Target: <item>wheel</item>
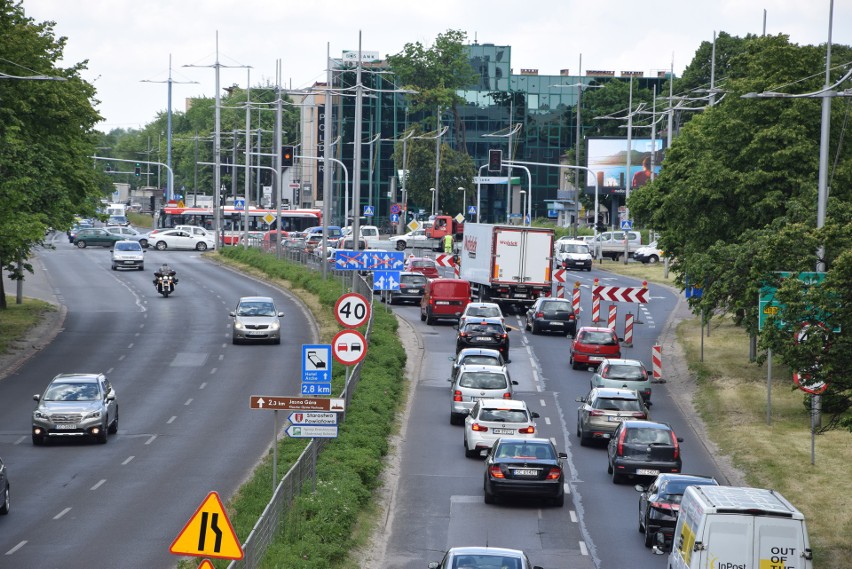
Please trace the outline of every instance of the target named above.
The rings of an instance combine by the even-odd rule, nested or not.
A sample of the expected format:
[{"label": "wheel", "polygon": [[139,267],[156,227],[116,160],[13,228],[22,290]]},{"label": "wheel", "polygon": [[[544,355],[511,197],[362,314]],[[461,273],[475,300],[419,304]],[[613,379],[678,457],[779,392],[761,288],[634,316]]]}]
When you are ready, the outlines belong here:
[{"label": "wheel", "polygon": [[8,484],[7,484],[4,490],[2,498],[2,502],[0,502],[0,515],[5,515],[9,513],[10,505],[10,490]]},{"label": "wheel", "polygon": [[453,425],[458,425],[462,424],[463,420],[461,415],[455,413],[451,413],[450,416],[450,424]]},{"label": "wheel", "polygon": [[535,323],[534,322],[531,326],[531,331],[532,335],[538,335],[539,333],[538,327],[537,327]]},{"label": "wheel", "polygon": [[163,251],[167,249],[167,245],[164,241],[160,241],[156,243],[155,248],[160,251]]},{"label": "wheel", "polygon": [[561,493],[556,497],[552,499],[552,504],[556,507],[563,507],[564,505],[564,493],[565,492]]},{"label": "wheel", "polygon": [[579,369],[579,368],[576,362],[574,360],[572,355],[571,358],[569,360],[570,366],[571,364],[572,369],[576,370]]},{"label": "wheel", "polygon": [[144,269],[144,265],[140,265],[138,268],[138,270],[143,271]]},{"label": "wheel", "polygon": [[100,444],[106,444],[108,441],[108,426],[103,424],[100,431],[96,437],[97,442]]},{"label": "wheel", "polygon": [[399,251],[404,251],[406,248],[406,242],[403,240],[398,240],[395,245],[396,250]]},{"label": "wheel", "polygon": [[232,344],[237,345],[240,343],[240,342],[237,337],[232,337]]},{"label": "wheel", "polygon": [[644,533],[644,546],[647,548],[651,548],[654,543],[654,539],[657,532],[651,530],[646,525]]},{"label": "wheel", "polygon": [[78,239],[75,244],[77,247],[82,249],[86,248],[87,245],[85,241],[79,240]]},{"label": "wheel", "polygon": [[475,448],[471,450],[467,446],[467,442],[465,439],[464,443],[465,447],[465,456],[468,458],[475,458],[479,456],[480,455],[480,451],[479,451]]},{"label": "wheel", "polygon": [[139,242],[139,243],[142,248],[146,248],[148,247],[148,243],[147,239],[141,239]]},{"label": "wheel", "polygon": [[525,320],[525,329],[526,331],[530,331],[531,329],[530,325],[529,320]]},{"label": "wheel", "polygon": [[32,437],[32,444],[35,446],[39,446],[44,445],[45,441],[44,437],[33,434]]},{"label": "wheel", "polygon": [[495,504],[497,500],[495,495],[491,491],[488,486],[487,481],[484,485],[484,500],[485,504]]},{"label": "wheel", "polygon": [[202,252],[206,250],[207,248],[207,244],[204,242],[199,242],[196,246],[196,250]]},{"label": "wheel", "polygon": [[427,325],[432,325],[435,323],[435,319],[430,315],[429,316],[428,311],[425,317],[425,321]]},{"label": "wheel", "polygon": [[623,477],[624,479],[624,475],[617,473],[613,472],[612,475],[612,483],[615,484],[621,484]]},{"label": "wheel", "polygon": [[657,255],[653,255],[653,254],[649,256],[647,262],[651,264],[654,264],[659,262],[659,258]]},{"label": "wheel", "polygon": [[422,321],[426,321],[426,317],[425,313],[421,310],[420,316],[420,320]]},{"label": "wheel", "polygon": [[115,434],[118,432],[118,428],[119,418],[118,408],[116,408],[116,413],[115,417],[113,421],[109,426],[108,431],[109,434]]},{"label": "wheel", "polygon": [[609,474],[613,474],[613,469],[612,464],[608,462],[607,467],[607,473]]},{"label": "wheel", "polygon": [[111,267],[112,270],[115,271],[117,270],[117,267],[114,263]]},{"label": "wheel", "polygon": [[280,345],[281,341],[280,337],[275,339],[274,338],[273,343],[275,345]]}]

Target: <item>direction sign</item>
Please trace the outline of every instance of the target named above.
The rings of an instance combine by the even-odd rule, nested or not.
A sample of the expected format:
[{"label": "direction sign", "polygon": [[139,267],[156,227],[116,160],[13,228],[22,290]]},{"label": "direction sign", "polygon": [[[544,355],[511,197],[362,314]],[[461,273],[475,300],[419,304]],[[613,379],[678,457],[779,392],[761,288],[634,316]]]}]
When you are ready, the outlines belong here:
[{"label": "direction sign", "polygon": [[293,438],[336,438],[338,435],[338,428],[336,425],[332,426],[306,425],[291,425],[286,430],[287,435]]},{"label": "direction sign", "polygon": [[374,207],[369,205],[365,206],[363,206],[363,215],[369,217],[374,216]]},{"label": "direction sign", "polygon": [[210,492],[170,546],[170,553],[178,555],[198,556],[237,560],[243,559],[243,551],[217,492]]},{"label": "direction sign", "polygon": [[340,270],[361,270],[366,269],[368,256],[368,251],[337,250],[335,253],[335,269]]},{"label": "direction sign", "polygon": [[322,425],[338,425],[338,413],[332,412],[295,412],[290,414],[288,418],[289,422],[293,424]]},{"label": "direction sign", "polygon": [[[776,315],[785,305],[776,299],[775,294],[778,289],[774,286],[765,285],[760,288],[759,295],[759,315],[758,328],[761,332],[768,317]],[[821,272],[801,272],[796,275],[797,279],[801,281],[806,285],[821,285],[825,278],[825,273]],[[794,275],[790,272],[777,272],[781,279],[785,279]],[[784,326],[784,323],[776,321],[776,325]]]},{"label": "direction sign", "polygon": [[339,324],[348,328],[357,328],[369,321],[371,312],[371,306],[364,296],[357,293],[348,293],[341,296],[336,303],[334,308],[335,316]]},{"label": "direction sign", "polygon": [[398,271],[402,270],[405,264],[405,256],[403,251],[365,251],[366,259],[365,268],[368,270],[389,270]]},{"label": "direction sign", "polygon": [[332,352],[335,359],[340,363],[344,365],[356,365],[364,359],[367,349],[367,344],[366,340],[362,334],[356,330],[351,329],[338,332],[335,336],[332,343]]},{"label": "direction sign", "polygon": [[331,395],[331,383],[311,382],[307,382],[303,381],[301,384],[301,395],[314,396]]},{"label": "direction sign", "polygon": [[302,344],[302,382],[331,382],[331,345],[308,345]]},{"label": "direction sign", "polygon": [[398,215],[400,212],[401,214],[401,208],[399,204],[393,203],[395,204],[391,204],[390,209],[390,213]]},{"label": "direction sign", "polygon": [[343,412],[345,409],[345,400],[341,398],[323,398],[280,396],[258,396],[254,395],[250,397],[250,408],[255,409],[287,410],[290,411],[324,411]]},{"label": "direction sign", "polygon": [[475,215],[476,213],[476,206],[472,205],[469,205],[467,209],[467,213],[470,215]]},{"label": "direction sign", "polygon": [[399,290],[400,286],[400,271],[382,271],[376,270],[373,274],[373,289],[381,291],[392,291]]},{"label": "direction sign", "polygon": [[389,217],[390,222],[393,224],[398,224],[400,219],[399,214],[395,213],[392,213]]}]

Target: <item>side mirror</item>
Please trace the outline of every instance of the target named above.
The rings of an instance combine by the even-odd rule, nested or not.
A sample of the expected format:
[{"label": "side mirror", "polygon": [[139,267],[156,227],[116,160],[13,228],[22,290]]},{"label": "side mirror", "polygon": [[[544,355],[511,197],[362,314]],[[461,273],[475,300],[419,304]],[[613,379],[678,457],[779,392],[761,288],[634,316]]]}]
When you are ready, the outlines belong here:
[{"label": "side mirror", "polygon": [[586,398],[582,396],[579,396],[575,398],[575,401],[578,402],[584,403],[586,402]]},{"label": "side mirror", "polygon": [[684,442],[684,441],[683,437],[677,437],[677,441],[680,443]]},{"label": "side mirror", "polygon": [[229,316],[233,317],[237,316],[236,315],[234,311],[230,311],[232,312],[229,312]]},{"label": "side mirror", "polygon": [[279,311],[277,314],[278,317],[281,318],[279,317],[284,317],[284,313],[283,311]]},{"label": "side mirror", "polygon": [[640,493],[644,493],[646,491],[646,487],[640,484],[636,484],[634,487],[635,490]]},{"label": "side mirror", "polygon": [[557,455],[559,459],[567,459],[568,457],[567,453],[565,452],[558,452]]},{"label": "side mirror", "polygon": [[531,412],[531,417],[534,418],[540,418],[540,414],[536,412]]},{"label": "side mirror", "polygon": [[518,381],[514,380],[511,381],[512,385],[518,385]]},{"label": "side mirror", "polygon": [[40,395],[38,394],[34,394],[33,396],[33,400],[37,402],[40,401]]}]

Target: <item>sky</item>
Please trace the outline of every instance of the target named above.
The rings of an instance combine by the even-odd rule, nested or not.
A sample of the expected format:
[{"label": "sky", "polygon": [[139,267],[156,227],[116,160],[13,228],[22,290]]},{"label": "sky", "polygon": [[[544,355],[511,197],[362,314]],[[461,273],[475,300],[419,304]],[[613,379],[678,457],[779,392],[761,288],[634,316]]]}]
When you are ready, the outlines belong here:
[{"label": "sky", "polygon": [[[512,46],[512,70],[538,69],[540,75],[558,75],[563,68],[576,75],[582,58],[582,74],[588,70],[641,71],[648,75],[672,68],[679,77],[701,44],[721,31],[736,36],[764,33],[771,34],[786,33],[794,44],[819,45],[828,41],[831,0],[534,0],[531,4],[521,0],[307,0],[23,0],[24,14],[38,22],[53,21],[55,35],[67,37],[63,66],[89,60],[82,77],[97,87],[97,109],[104,118],[97,130],[142,128],[168,109],[168,85],[171,61],[172,111],[184,111],[186,98],[215,96],[215,61],[220,63],[220,86],[275,84],[280,61],[284,87],[298,89],[326,80],[326,53],[338,59],[344,51],[357,50],[360,36],[362,50],[386,55],[399,53],[407,43],[419,42],[430,47],[437,35],[452,29],[466,32],[469,41]],[[852,0],[834,0],[832,44],[852,45]]]}]

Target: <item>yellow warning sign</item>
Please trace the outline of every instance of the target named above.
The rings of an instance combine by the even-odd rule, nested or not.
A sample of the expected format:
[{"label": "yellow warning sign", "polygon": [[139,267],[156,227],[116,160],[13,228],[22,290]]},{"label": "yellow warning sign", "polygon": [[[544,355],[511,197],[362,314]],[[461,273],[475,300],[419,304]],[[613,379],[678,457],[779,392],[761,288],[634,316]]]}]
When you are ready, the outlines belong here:
[{"label": "yellow warning sign", "polygon": [[206,559],[196,568],[199,569],[215,569],[213,563]]},{"label": "yellow warning sign", "polygon": [[171,554],[209,557],[238,560],[243,559],[243,551],[217,492],[210,492],[173,542],[170,548]]},{"label": "yellow warning sign", "polygon": [[178,208],[184,208],[186,207],[185,204],[183,200],[180,200],[177,205]]}]

